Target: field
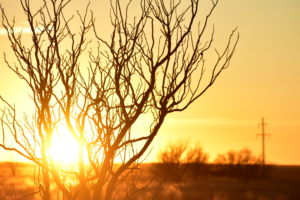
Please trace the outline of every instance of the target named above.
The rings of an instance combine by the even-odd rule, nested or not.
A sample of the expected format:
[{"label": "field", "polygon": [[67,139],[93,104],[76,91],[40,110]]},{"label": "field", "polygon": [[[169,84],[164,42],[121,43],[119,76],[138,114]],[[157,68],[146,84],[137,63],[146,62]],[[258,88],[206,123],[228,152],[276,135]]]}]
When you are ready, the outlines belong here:
[{"label": "field", "polygon": [[[263,179],[251,180],[246,182],[218,174],[217,167],[211,164],[206,172],[196,180],[184,176],[181,182],[176,183],[168,181],[164,181],[158,176],[154,177],[154,164],[142,164],[143,172],[139,179],[138,183],[135,188],[131,188],[135,193],[127,199],[138,200],[148,200],[152,199],[163,200],[191,200],[195,199],[204,200],[300,200],[300,166],[286,166],[274,165],[268,172],[268,176]],[[38,190],[34,182],[34,169],[32,165],[24,163],[18,163],[18,166],[11,163],[0,163],[0,200],[18,199]],[[116,195],[116,199],[122,199],[130,187],[132,178],[127,178],[119,187]],[[38,194],[23,199],[40,199]],[[138,190],[149,183],[153,179],[153,180],[146,188],[142,190]]]}]

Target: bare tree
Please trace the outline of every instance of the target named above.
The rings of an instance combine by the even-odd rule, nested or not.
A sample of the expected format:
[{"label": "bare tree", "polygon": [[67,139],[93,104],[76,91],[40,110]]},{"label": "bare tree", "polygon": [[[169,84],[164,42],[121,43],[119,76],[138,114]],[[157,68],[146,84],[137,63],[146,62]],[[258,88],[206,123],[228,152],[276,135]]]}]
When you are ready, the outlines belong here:
[{"label": "bare tree", "polygon": [[190,148],[187,152],[186,158],[188,165],[188,170],[191,176],[194,180],[197,180],[199,176],[204,174],[205,168],[206,166],[207,168],[207,164],[209,157],[209,156],[207,153],[203,152],[203,148],[198,144],[197,144],[192,148]]},{"label": "bare tree", "polygon": [[[182,8],[181,2],[171,0],[170,2],[145,0],[140,1],[141,14],[132,20],[128,18],[131,1],[123,8],[119,0],[111,3],[111,21],[113,29],[109,42],[101,38],[101,29],[95,25],[94,12],[89,20],[87,14],[90,7],[86,7],[86,13],[77,15],[79,27],[70,26],[73,16],[69,17],[63,14],[72,0],[40,0],[44,4],[37,10],[32,10],[30,0],[20,0],[24,12],[31,30],[31,44],[24,44],[21,33],[15,33],[14,22],[10,22],[2,8],[2,21],[16,58],[16,64],[12,65],[5,59],[9,68],[28,85],[32,93],[30,97],[35,106],[33,115],[24,114],[24,121],[20,122],[14,105],[0,96],[6,106],[1,113],[2,141],[0,146],[6,150],[15,151],[38,166],[36,183],[42,198],[48,200],[53,197],[50,186],[52,182],[58,191],[57,198],[68,199],[77,199],[80,195],[84,199],[112,199],[116,194],[118,187],[127,175],[137,169],[141,158],[150,146],[168,114],[185,110],[213,84],[222,71],[228,67],[238,41],[238,35],[233,39],[235,30],[231,33],[227,44],[222,53],[216,51],[217,59],[210,72],[204,73],[206,69],[204,55],[212,45],[214,30],[207,42],[202,41],[210,16],[219,1],[213,1],[205,19],[198,27],[198,35],[192,34],[200,4],[199,0],[192,0],[187,8]],[[65,125],[71,134],[78,146],[77,166],[71,169],[66,169],[57,163],[49,151],[54,132],[60,124]],[[131,128],[142,115],[149,112],[153,113],[148,135],[133,135]],[[92,28],[99,45],[96,53],[86,50],[88,43],[88,33]],[[86,52],[90,60],[87,69],[82,67],[81,56]],[[15,140],[15,146],[7,146],[5,138],[9,132]],[[71,175],[78,187],[76,191],[65,183]],[[117,156],[123,161],[118,167],[114,163]],[[138,142],[144,145],[136,151],[134,145]],[[84,163],[85,151],[88,158],[88,165]],[[203,78],[207,74],[207,83]]]},{"label": "bare tree", "polygon": [[261,175],[261,158],[253,156],[251,150],[247,148],[244,148],[238,152],[234,151],[229,151],[225,154],[219,154],[215,160],[214,162],[219,165],[220,169],[225,172],[225,173],[231,177],[234,177],[239,179],[243,181],[248,181],[250,180],[259,178]]},{"label": "bare tree", "polygon": [[223,171],[231,177],[234,177],[236,174],[236,165],[238,162],[237,157],[237,153],[238,152],[230,150],[232,151],[229,151],[225,154],[218,154],[217,157],[214,162],[217,164],[218,164],[222,171]]},{"label": "bare tree", "polygon": [[196,180],[203,173],[209,157],[207,153],[203,152],[203,148],[197,143],[191,147],[187,147],[189,146],[187,141],[179,140],[175,142],[171,142],[167,145],[158,154],[158,163],[153,164],[154,166],[154,172],[158,171],[158,175],[162,180],[160,181],[172,181],[176,183],[181,182],[184,176],[188,173],[192,178]]},{"label": "bare tree", "polygon": [[154,165],[158,171],[159,172],[158,177],[162,178],[162,181],[172,181],[176,183],[180,182],[186,172],[188,166],[186,162],[186,151],[188,146],[188,142],[184,142],[180,140],[179,140],[175,142],[170,142],[162,151],[158,153],[158,164],[154,164]]}]

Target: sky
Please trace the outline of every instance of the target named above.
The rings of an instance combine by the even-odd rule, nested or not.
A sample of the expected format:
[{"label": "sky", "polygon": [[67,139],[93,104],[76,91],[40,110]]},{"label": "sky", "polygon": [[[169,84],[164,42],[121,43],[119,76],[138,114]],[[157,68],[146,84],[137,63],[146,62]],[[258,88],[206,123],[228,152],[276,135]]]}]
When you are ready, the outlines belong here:
[{"label": "sky", "polygon": [[[172,114],[168,116],[152,146],[152,151],[146,161],[148,162],[155,161],[157,153],[170,141],[183,140],[188,140],[191,145],[195,142],[199,142],[202,146],[204,151],[210,155],[211,163],[219,153],[224,153],[230,150],[238,150],[247,147],[253,151],[254,155],[259,156],[262,150],[262,139],[255,134],[261,134],[261,129],[258,125],[264,117],[266,124],[265,131],[271,135],[265,139],[266,162],[277,164],[300,164],[300,153],[298,145],[300,144],[300,25],[300,16],[299,12],[300,0],[274,0],[270,1],[252,0],[220,0],[209,22],[209,27],[215,26],[215,47],[219,49],[223,48],[232,30],[237,27],[240,38],[235,54],[228,69],[224,70],[213,86],[199,99],[183,112]],[[0,32],[0,94],[10,101],[21,107],[26,104],[22,97],[27,95],[26,88],[5,65],[2,53],[6,51],[9,60],[13,62],[13,58],[7,38],[1,25]],[[18,0],[0,0],[1,4],[5,9],[9,17],[16,16],[16,27],[26,27],[22,11]],[[105,15],[107,10],[104,5],[98,5],[100,0],[91,0],[92,8],[99,8],[99,15]],[[0,160],[11,158],[4,151],[0,149]],[[141,123],[136,126],[136,130],[149,130]],[[109,23],[99,20],[105,28]],[[78,0],[78,4],[83,4],[87,1]]]}]

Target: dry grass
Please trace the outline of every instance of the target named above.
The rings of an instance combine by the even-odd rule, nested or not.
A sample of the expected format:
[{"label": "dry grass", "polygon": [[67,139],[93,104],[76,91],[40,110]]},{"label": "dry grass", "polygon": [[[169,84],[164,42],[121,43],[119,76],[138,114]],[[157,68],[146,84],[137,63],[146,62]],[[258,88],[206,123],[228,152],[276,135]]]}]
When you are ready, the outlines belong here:
[{"label": "dry grass", "polygon": [[[213,173],[209,173],[197,180],[193,180],[186,176],[181,183],[163,182],[157,176],[146,189],[138,190],[148,185],[153,177],[153,164],[142,164],[143,172],[135,188],[132,184],[132,176],[126,178],[124,182],[120,184],[115,195],[115,199],[123,199],[128,192],[135,191],[133,195],[127,198],[133,200],[148,200],[152,199],[161,200],[232,200],[300,200],[300,166],[274,166],[271,176],[267,179],[257,181],[243,182],[232,178],[217,176]],[[28,164],[22,163],[19,164],[14,177],[7,163],[0,163],[0,200],[17,199],[30,193],[37,191],[36,187],[33,180],[33,166]],[[40,199],[38,195],[33,195],[24,199]],[[135,177],[139,177],[139,172]]]},{"label": "dry grass", "polygon": [[[36,191],[37,191],[36,187],[33,180],[34,180],[33,167],[32,165],[25,163],[18,163],[15,174],[12,172],[10,163],[0,163],[0,200],[17,199],[21,198],[27,195]],[[34,199],[36,198],[32,196],[30,197],[24,198],[24,200],[29,199]]]}]

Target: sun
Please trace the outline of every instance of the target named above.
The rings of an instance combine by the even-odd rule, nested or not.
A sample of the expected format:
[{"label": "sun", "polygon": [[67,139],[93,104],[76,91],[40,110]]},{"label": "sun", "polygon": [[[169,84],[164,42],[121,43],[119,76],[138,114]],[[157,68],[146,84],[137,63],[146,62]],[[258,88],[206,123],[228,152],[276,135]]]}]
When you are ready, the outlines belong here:
[{"label": "sun", "polygon": [[78,146],[75,140],[67,129],[66,127],[60,126],[57,130],[57,132],[54,132],[52,139],[52,143],[49,152],[55,161],[67,164],[68,163],[72,163],[76,162],[78,155]]}]

